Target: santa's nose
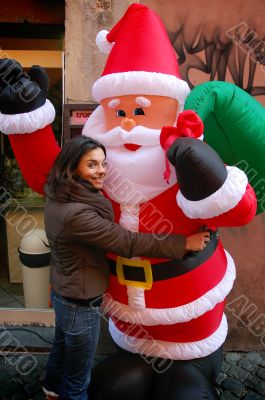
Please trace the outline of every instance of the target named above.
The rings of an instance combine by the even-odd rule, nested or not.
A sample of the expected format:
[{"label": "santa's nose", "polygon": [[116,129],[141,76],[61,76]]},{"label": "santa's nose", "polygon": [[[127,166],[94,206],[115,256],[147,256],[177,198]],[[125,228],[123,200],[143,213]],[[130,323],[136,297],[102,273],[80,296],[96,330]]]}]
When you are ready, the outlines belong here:
[{"label": "santa's nose", "polygon": [[121,122],[121,127],[125,130],[129,131],[135,127],[136,125],[136,123],[134,119],[130,118],[124,118]]}]

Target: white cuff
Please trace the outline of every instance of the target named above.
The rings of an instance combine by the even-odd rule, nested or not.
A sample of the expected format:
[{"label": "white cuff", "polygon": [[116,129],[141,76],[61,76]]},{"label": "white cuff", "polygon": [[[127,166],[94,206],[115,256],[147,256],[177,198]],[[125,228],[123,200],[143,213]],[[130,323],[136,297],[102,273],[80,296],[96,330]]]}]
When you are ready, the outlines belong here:
[{"label": "white cuff", "polygon": [[185,198],[180,190],[177,194],[177,203],[187,217],[194,219],[200,218],[203,219],[215,217],[224,213],[234,208],[240,201],[245,193],[248,182],[248,179],[245,173],[241,170],[234,166],[228,166],[227,169],[228,174],[224,183],[217,191],[206,198],[196,201],[191,201]]},{"label": "white cuff", "polygon": [[55,111],[54,107],[51,102],[47,99],[44,105],[37,109],[28,113],[14,114],[13,115],[5,114],[0,113],[0,131],[6,134],[16,134],[20,133],[23,134],[27,133],[31,133],[43,128],[49,124],[52,123],[55,117]]}]

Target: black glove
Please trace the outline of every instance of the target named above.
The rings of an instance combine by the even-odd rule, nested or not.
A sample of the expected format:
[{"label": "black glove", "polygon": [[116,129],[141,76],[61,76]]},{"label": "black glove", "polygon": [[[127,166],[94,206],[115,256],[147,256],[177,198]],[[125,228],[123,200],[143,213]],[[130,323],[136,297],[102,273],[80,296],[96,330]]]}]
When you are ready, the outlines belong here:
[{"label": "black glove", "polygon": [[209,196],[218,190],[222,186],[226,179],[227,175],[227,171],[223,162],[214,150],[204,142],[197,139],[184,137],[184,138],[177,138],[167,152],[167,156],[170,162],[175,168],[178,182],[181,192],[186,199],[193,201],[201,200]]},{"label": "black glove", "polygon": [[48,83],[48,77],[45,71],[42,67],[36,65],[32,66],[28,73],[24,72],[22,67],[16,60],[8,59],[0,59],[0,112],[4,114],[16,114],[27,113],[41,107],[45,102],[47,97]]}]

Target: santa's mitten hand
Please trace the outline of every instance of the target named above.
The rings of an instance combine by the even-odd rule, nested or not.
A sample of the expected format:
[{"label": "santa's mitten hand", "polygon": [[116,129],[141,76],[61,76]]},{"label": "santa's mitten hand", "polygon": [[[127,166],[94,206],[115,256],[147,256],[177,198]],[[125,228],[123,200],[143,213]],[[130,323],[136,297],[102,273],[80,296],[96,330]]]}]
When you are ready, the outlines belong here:
[{"label": "santa's mitten hand", "polygon": [[205,143],[199,140],[191,138],[178,138],[169,149],[167,153],[168,159],[175,168],[178,182],[181,192],[186,199],[193,201],[201,200],[208,197],[219,189],[225,181],[227,177],[227,171],[223,162],[214,150]]},{"label": "santa's mitten hand", "polygon": [[18,114],[32,111],[42,106],[45,102],[47,97],[48,81],[47,75],[44,69],[39,66],[33,66],[28,73],[24,72],[22,66],[17,61],[9,59],[1,59],[0,63],[0,111],[4,114]]},{"label": "santa's mitten hand", "polygon": [[4,133],[29,133],[44,127],[53,121],[55,114],[54,108],[47,98],[48,82],[48,78],[44,69],[39,66],[33,66],[27,74],[16,60],[8,59],[0,59],[0,130]]},{"label": "santa's mitten hand", "polygon": [[221,159],[215,151],[206,143],[194,138],[177,138],[166,153],[171,164],[175,167],[178,184],[180,189],[177,195],[177,203],[186,215],[191,218],[210,218],[222,214],[236,206],[245,192],[247,183],[247,178],[243,171],[235,167],[226,167]]}]

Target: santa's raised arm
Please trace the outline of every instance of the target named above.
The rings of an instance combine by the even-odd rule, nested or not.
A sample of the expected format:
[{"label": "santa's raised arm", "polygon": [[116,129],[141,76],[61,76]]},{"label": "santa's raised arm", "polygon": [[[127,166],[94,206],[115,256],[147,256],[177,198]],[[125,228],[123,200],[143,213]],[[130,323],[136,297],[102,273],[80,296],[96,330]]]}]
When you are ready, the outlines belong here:
[{"label": "santa's raised arm", "polygon": [[51,102],[47,99],[48,83],[48,77],[44,69],[39,66],[33,66],[28,73],[24,72],[22,67],[16,60],[8,59],[0,59],[0,131],[8,135],[14,153],[24,177],[30,187],[38,193],[43,194],[44,185],[51,167],[60,149],[55,139],[52,129],[50,125],[53,121],[55,117],[55,110]]}]

